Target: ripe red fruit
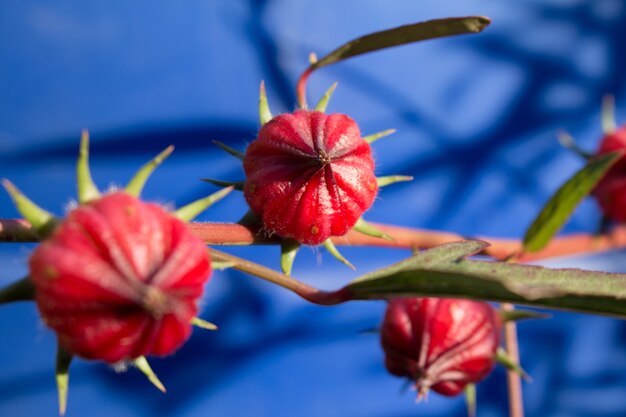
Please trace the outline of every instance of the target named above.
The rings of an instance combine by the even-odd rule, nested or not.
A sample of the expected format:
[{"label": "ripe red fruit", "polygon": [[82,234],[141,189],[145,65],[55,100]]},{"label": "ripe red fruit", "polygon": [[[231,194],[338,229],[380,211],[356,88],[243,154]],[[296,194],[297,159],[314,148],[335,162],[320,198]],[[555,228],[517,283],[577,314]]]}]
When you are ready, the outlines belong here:
[{"label": "ripe red fruit", "polygon": [[[610,169],[604,177],[598,184],[593,193],[597,200],[603,213],[608,217],[619,222],[626,222],[626,156],[622,156]],[[620,150],[626,151],[626,125],[610,133],[606,134],[603,138],[599,148],[597,154],[600,155]]]},{"label": "ripe red fruit", "polygon": [[488,303],[457,299],[419,298],[397,298],[389,301],[382,327],[381,340],[386,357],[385,362],[386,368],[394,375],[408,378],[415,383],[419,398],[423,396],[431,389],[443,395],[452,396],[460,394],[467,384],[481,381],[493,368],[500,335],[500,318]]},{"label": "ripe red fruit", "polygon": [[60,344],[70,353],[89,359],[102,360],[109,363],[135,359],[144,355],[167,355],[175,351],[191,334],[191,319],[198,313],[198,301],[211,272],[209,255],[202,241],[192,235],[185,224],[155,204],[145,203],[126,193],[116,192],[77,207],[58,225],[53,234],[36,249],[30,259],[30,275],[36,290],[36,302],[45,323],[57,333]]},{"label": "ripe red fruit", "polygon": [[331,236],[342,236],[352,228],[363,213],[372,205],[378,189],[370,145],[362,139],[357,124],[348,116],[341,114],[328,114],[318,111],[298,110],[293,113],[280,115],[272,119],[261,128],[257,138],[247,149],[244,160],[244,168],[246,176],[244,195],[252,210],[261,220],[265,230],[283,237],[292,238],[304,244],[319,245]]}]

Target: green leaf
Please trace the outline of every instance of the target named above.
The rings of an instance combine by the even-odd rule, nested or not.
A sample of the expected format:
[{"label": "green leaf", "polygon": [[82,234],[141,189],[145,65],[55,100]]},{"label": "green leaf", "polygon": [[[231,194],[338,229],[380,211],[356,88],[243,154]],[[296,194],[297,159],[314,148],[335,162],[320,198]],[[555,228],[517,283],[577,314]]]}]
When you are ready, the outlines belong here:
[{"label": "green leaf", "polygon": [[330,238],[328,239],[322,243],[322,246],[327,249],[330,254],[342,263],[350,268],[354,270],[356,269],[353,264],[350,263],[339,251],[334,244]]},{"label": "green leaf", "polygon": [[12,199],[18,212],[31,224],[37,235],[41,238],[48,236],[53,230],[57,223],[57,219],[49,212],[40,207],[27,197],[12,183],[7,179],[2,180],[2,184]]},{"label": "green leaf", "polygon": [[282,271],[285,275],[290,276],[292,271],[293,264],[298,251],[300,248],[300,243],[292,239],[283,239],[280,244],[281,248],[281,255],[280,259],[281,267]]},{"label": "green leaf", "polygon": [[502,347],[499,347],[496,352],[496,362],[504,366],[505,368],[518,374],[526,381],[531,381],[531,377],[527,374],[519,364],[514,361]]},{"label": "green leaf", "polygon": [[164,150],[151,160],[140,168],[127,185],[125,189],[128,193],[134,196],[139,197],[147,180],[154,171],[174,150],[174,146],[170,145]]},{"label": "green leaf", "polygon": [[138,370],[142,372],[155,387],[165,394],[166,388],[159,379],[150,366],[145,356],[141,356],[130,362],[138,369]]},{"label": "green leaf", "polygon": [[583,198],[588,195],[611,167],[622,156],[624,152],[615,152],[603,155],[588,162],[586,166],[579,171],[561,187],[549,200],[526,232],[523,243],[525,252],[535,252],[543,249],[560,229]]},{"label": "green leaf", "polygon": [[392,237],[381,231],[367,222],[361,218],[359,218],[353,229],[358,232],[366,235],[392,241],[394,240]]},{"label": "green leaf", "polygon": [[406,260],[391,266],[362,276],[343,289],[355,299],[386,299],[399,296],[426,296],[464,298],[502,302],[626,318],[626,275],[573,269],[551,269],[537,266],[475,260],[459,259],[484,249],[488,245],[483,242],[468,241],[447,244],[419,253]]},{"label": "green leaf", "polygon": [[391,175],[393,176],[376,177],[378,186],[382,188],[383,187],[399,182],[403,182],[412,181],[414,177],[410,176],[396,175]]},{"label": "green leaf", "polygon": [[100,197],[100,193],[91,176],[89,164],[89,134],[87,130],[83,130],[81,138],[78,162],[77,163],[77,173],[78,199],[79,203],[84,203]]},{"label": "green leaf", "polygon": [[272,119],[273,117],[268,104],[267,98],[264,81],[262,81],[260,85],[259,109],[259,115],[260,125],[262,126]]},{"label": "green leaf", "polygon": [[378,140],[379,139],[390,135],[396,132],[396,129],[388,129],[383,131],[368,135],[361,138],[370,144],[371,144]]},{"label": "green leaf", "polygon": [[337,85],[336,81],[325,93],[316,105],[315,108],[316,111],[325,112],[327,108],[328,103],[337,86]]},{"label": "green leaf", "polygon": [[207,330],[211,330],[213,331],[218,329],[218,326],[214,324],[202,319],[198,317],[194,317],[191,321],[191,324],[197,327]]},{"label": "green leaf", "polygon": [[55,374],[58,396],[59,412],[61,416],[65,415],[67,403],[69,380],[69,368],[74,357],[58,344],[57,347]]},{"label": "green leaf", "polygon": [[230,186],[216,192],[204,198],[197,200],[178,209],[174,213],[174,215],[181,220],[188,222],[194,218],[214,204],[222,199],[232,191],[233,191],[234,187]]},{"label": "green leaf", "polygon": [[227,181],[207,178],[203,178],[202,181],[210,183],[218,186],[225,187],[230,187],[232,186],[235,190],[242,191],[243,191],[244,186],[245,182],[243,181]]},{"label": "green leaf", "polygon": [[502,321],[505,322],[525,320],[532,319],[546,319],[551,317],[550,315],[533,311],[527,310],[513,309],[515,310],[500,310],[499,313]]},{"label": "green leaf", "polygon": [[402,45],[425,40],[457,35],[481,32],[484,28],[490,24],[490,19],[480,16],[449,18],[432,20],[403,26],[366,35],[348,42],[310,65],[309,70],[314,70],[346,59],[355,56],[391,47]]},{"label": "green leaf", "polygon": [[245,159],[245,154],[221,142],[214,140],[212,142],[226,152],[231,155],[241,160]]}]

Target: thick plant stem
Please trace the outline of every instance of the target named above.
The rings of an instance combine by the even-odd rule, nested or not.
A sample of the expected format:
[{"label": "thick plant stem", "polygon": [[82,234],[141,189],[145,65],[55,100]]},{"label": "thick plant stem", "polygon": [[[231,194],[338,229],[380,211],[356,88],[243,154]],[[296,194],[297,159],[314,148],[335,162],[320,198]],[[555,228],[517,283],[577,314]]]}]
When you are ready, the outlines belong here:
[{"label": "thick plant stem", "polygon": [[[522,253],[522,242],[518,239],[506,239],[477,236],[463,236],[455,233],[427,230],[373,223],[369,223],[391,239],[385,239],[369,236],[352,230],[344,236],[331,238],[336,246],[368,246],[412,249],[426,249],[446,243],[463,240],[470,238],[482,240],[492,244],[480,254],[499,260],[505,260],[515,257],[516,262],[525,262],[561,256],[591,253],[626,247],[626,226],[618,226],[608,233],[600,236],[589,233],[572,234],[554,238],[546,248],[534,253]],[[191,232],[210,245],[233,245],[278,244],[281,240],[276,237],[265,237],[259,232],[259,227],[229,223],[190,223]],[[27,221],[14,219],[0,219],[0,242],[37,242],[37,237]]]},{"label": "thick plant stem", "polygon": [[[509,405],[509,417],[524,417],[523,397],[521,377],[519,373],[513,370],[507,370],[507,385]],[[517,331],[517,327],[515,321],[510,321],[504,324],[505,346],[508,355],[515,363],[519,364],[519,355]],[[512,311],[514,308],[513,304],[505,303],[501,305],[504,311]]]},{"label": "thick plant stem", "polygon": [[278,285],[291,291],[308,301],[320,305],[336,305],[352,299],[352,295],[345,289],[341,289],[336,291],[323,291],[308,285],[292,277],[288,276],[266,267],[226,253],[212,249],[210,251],[213,259],[219,261],[228,262],[232,264],[234,269],[256,276],[272,283]]}]

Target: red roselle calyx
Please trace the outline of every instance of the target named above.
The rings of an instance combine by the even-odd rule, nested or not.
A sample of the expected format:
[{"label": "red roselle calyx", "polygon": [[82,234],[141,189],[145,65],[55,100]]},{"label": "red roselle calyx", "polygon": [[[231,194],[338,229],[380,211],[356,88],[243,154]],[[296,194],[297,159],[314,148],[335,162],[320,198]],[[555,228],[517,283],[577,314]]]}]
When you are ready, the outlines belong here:
[{"label": "red roselle calyx", "polygon": [[191,333],[191,321],[198,312],[198,301],[211,272],[209,255],[202,241],[192,235],[185,224],[156,204],[145,203],[124,192],[115,192],[81,205],[69,213],[66,219],[59,223],[51,236],[36,249],[30,259],[30,275],[36,290],[36,302],[45,323],[57,333],[60,345],[69,352],[88,359],[97,359],[112,363],[135,359],[144,355],[168,355],[181,346]]},{"label": "red roselle calyx", "polygon": [[385,364],[388,371],[394,375],[408,378],[415,383],[419,398],[423,397],[430,389],[447,396],[459,395],[468,384],[482,380],[494,367],[500,334],[500,319],[494,308],[487,303],[460,299],[418,298],[397,298],[389,301],[382,327],[381,340],[385,355]]},{"label": "red roselle calyx", "polygon": [[374,175],[374,165],[369,144],[362,139],[358,126],[350,117],[342,114],[326,114],[320,111],[298,110],[293,113],[276,116],[262,126],[257,138],[247,149],[244,160],[245,180],[244,195],[252,210],[261,220],[265,230],[283,237],[292,238],[303,244],[316,245],[324,242],[331,236],[342,236],[352,228],[363,213],[372,205],[378,190],[377,180]]},{"label": "red roselle calyx", "polygon": [[[593,193],[596,198],[601,209],[605,216],[619,222],[626,222],[626,156],[622,156],[609,170],[602,180],[597,185]],[[600,155],[610,153],[616,151],[626,151],[626,125],[620,128],[605,134],[600,144],[597,154]]]}]

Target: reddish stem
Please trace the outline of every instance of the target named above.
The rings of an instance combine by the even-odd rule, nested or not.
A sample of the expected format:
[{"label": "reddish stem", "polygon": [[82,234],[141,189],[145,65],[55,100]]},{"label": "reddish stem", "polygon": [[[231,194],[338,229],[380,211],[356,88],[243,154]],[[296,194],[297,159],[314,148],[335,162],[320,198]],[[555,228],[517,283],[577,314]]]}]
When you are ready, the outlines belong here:
[{"label": "reddish stem", "polygon": [[306,84],[310,75],[313,71],[313,67],[308,67],[301,75],[297,83],[296,89],[297,97],[299,108],[303,109],[307,109],[306,92]]}]

